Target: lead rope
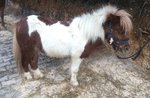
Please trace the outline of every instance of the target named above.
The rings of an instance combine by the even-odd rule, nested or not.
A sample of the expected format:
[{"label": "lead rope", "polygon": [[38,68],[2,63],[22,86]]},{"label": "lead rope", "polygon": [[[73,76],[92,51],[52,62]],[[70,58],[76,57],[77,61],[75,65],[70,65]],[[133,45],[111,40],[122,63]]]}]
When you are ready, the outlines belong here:
[{"label": "lead rope", "polygon": [[[148,38],[144,45],[142,47],[140,46],[138,51],[131,55],[132,56],[125,57],[121,57],[117,55],[116,56],[120,59],[127,59],[132,58],[130,59],[134,60],[140,55],[142,51],[145,47],[150,41],[150,38]],[[150,33],[149,32],[149,34],[150,34]]]}]

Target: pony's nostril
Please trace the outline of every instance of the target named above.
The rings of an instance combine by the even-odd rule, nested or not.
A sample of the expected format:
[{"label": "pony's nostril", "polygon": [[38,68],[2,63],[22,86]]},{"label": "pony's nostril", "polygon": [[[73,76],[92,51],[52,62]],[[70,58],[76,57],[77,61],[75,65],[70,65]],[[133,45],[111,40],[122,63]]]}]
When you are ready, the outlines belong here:
[{"label": "pony's nostril", "polygon": [[127,51],[130,49],[127,47],[124,49]]},{"label": "pony's nostril", "polygon": [[128,45],[126,45],[124,49],[127,51],[129,50],[130,46]]}]

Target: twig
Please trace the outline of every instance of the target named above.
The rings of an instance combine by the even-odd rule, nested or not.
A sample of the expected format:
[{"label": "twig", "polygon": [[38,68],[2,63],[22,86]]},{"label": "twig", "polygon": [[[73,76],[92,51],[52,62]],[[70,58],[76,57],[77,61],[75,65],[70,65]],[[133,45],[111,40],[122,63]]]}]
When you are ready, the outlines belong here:
[{"label": "twig", "polygon": [[150,32],[145,31],[140,28],[139,29],[142,33],[149,34],[150,34]]},{"label": "twig", "polygon": [[143,5],[140,11],[139,15],[140,17],[144,8],[147,3],[147,0],[143,3]]}]

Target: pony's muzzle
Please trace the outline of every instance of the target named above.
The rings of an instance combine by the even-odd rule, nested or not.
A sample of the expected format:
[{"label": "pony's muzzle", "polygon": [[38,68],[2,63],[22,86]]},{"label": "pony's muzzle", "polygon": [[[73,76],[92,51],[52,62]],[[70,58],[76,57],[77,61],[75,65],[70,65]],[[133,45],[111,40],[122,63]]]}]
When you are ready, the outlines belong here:
[{"label": "pony's muzzle", "polygon": [[127,43],[119,46],[120,49],[118,49],[125,52],[129,50],[130,46],[128,42]]},{"label": "pony's muzzle", "polygon": [[128,41],[129,40],[121,40],[113,42],[113,44],[112,45],[115,51],[119,51],[118,50],[122,52],[124,51],[128,51],[130,47],[130,45]]},{"label": "pony's muzzle", "polygon": [[128,51],[130,47],[129,43],[128,45],[125,45],[123,49],[126,51]]}]

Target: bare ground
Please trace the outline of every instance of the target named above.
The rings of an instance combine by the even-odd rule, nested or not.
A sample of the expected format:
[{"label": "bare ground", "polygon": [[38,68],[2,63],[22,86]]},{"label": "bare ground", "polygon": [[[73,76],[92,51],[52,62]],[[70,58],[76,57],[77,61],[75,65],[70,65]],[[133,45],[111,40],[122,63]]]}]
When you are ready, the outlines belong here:
[{"label": "bare ground", "polygon": [[[10,93],[4,93],[4,97],[5,98],[150,98],[150,75],[149,77],[150,71],[146,70],[135,64],[132,61],[128,60],[120,60],[109,50],[102,46],[97,49],[97,51],[92,54],[89,58],[84,60],[81,65],[80,68],[79,74],[78,76],[79,86],[75,87],[71,86],[69,82],[70,75],[69,72],[70,59],[68,58],[61,59],[53,58],[46,57],[45,55],[41,55],[39,62],[39,66],[45,76],[44,78],[39,80],[27,81],[21,82],[19,77],[17,71],[12,71],[12,73],[10,73],[11,68],[10,69],[1,71],[1,79],[2,78],[7,75],[14,74],[17,74],[15,80],[16,81],[10,89],[11,89],[12,95],[8,97],[6,95]],[[1,50],[0,51],[7,50],[7,48],[11,48],[12,35],[13,34],[6,30],[0,32],[1,37],[0,39],[2,44],[4,44],[0,46]],[[12,16],[5,16],[5,20],[7,24],[8,29],[10,28],[15,19],[14,20]],[[4,55],[0,55],[2,59],[5,55],[5,60],[10,57],[8,54],[4,54]],[[0,86],[0,90],[5,88],[7,86],[3,86],[3,80]],[[15,63],[14,63],[9,64],[11,65],[7,64],[3,66],[16,66]],[[8,47],[5,47],[5,43],[5,41],[9,43]],[[7,72],[11,74],[6,74],[6,75],[2,76],[4,72]],[[15,61],[12,59],[8,62],[13,62]],[[8,81],[10,80],[5,80],[5,84]],[[11,58],[13,58],[11,53],[10,52]],[[0,96],[3,96],[3,94],[0,94]],[[6,60],[5,63],[9,61]],[[12,68],[16,69],[16,67]]]}]

